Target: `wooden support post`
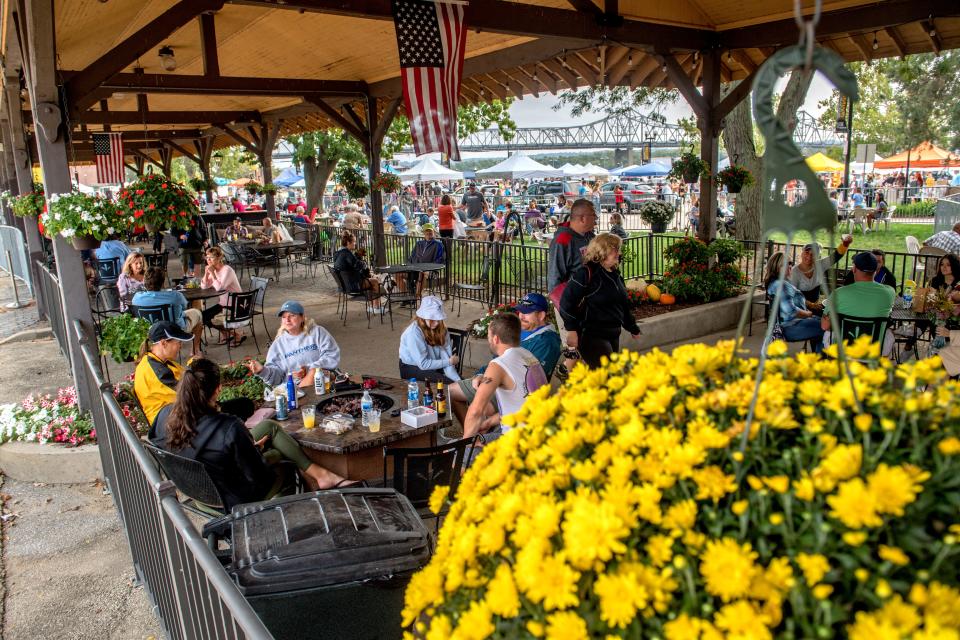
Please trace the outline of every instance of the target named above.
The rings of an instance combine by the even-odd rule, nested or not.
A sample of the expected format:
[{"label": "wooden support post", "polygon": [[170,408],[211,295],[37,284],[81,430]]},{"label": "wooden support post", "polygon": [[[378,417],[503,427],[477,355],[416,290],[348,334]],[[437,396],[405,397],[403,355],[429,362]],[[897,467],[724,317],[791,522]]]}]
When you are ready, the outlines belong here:
[{"label": "wooden support post", "polygon": [[[365,146],[367,154],[369,180],[372,185],[379,174],[380,166],[381,140],[375,139],[378,128],[377,102],[375,97],[367,95],[366,100],[366,131],[367,137]],[[382,192],[371,188],[370,197],[371,215],[374,238],[374,249],[376,265],[383,266],[387,264],[385,248]]]},{"label": "wooden support post", "polygon": [[698,234],[701,240],[708,243],[713,241],[716,237],[717,195],[717,183],[716,176],[719,159],[718,153],[720,127],[713,122],[713,116],[720,102],[720,51],[712,50],[703,54],[703,73],[702,104],[706,112],[698,117],[698,126],[701,136],[701,159],[707,164],[709,174],[701,177],[700,184],[700,223]]},{"label": "wooden support post", "polygon": [[[265,119],[260,126],[260,144],[258,145],[260,162],[263,172],[264,184],[272,183],[272,154],[280,129],[280,121]],[[276,199],[274,193],[268,193],[266,197],[266,202],[265,207],[271,217],[276,217]]]},{"label": "wooden support post", "polygon": [[[66,145],[67,136],[56,83],[56,65],[53,2],[25,2],[25,15],[19,15],[27,54],[23,63],[30,68],[30,101],[33,111],[33,120],[37,129],[36,141],[48,203],[51,194],[70,193],[72,189]],[[85,410],[93,410],[98,391],[90,384],[80,346],[80,340],[74,328],[74,320],[79,322],[87,340],[97,345],[81,255],[63,236],[56,235],[53,244],[56,259],[70,363],[76,387],[79,407]]]},{"label": "wooden support post", "polygon": [[213,190],[209,187],[212,177],[210,168],[212,156],[214,139],[210,137],[195,139],[194,144],[197,150],[198,164],[204,178],[207,182],[207,186],[205,190],[205,198],[208,203],[213,201]]},{"label": "wooden support post", "polygon": [[[19,80],[17,76],[5,77],[4,97],[7,108],[9,141],[18,194],[24,194],[32,191],[33,186],[32,165],[30,155],[26,145],[20,105]],[[41,238],[35,217],[25,218],[23,227],[28,251],[31,271],[36,282],[39,275],[35,270],[34,261],[44,259],[43,242]],[[46,316],[46,309],[42,307],[43,302],[38,298],[39,312]]]}]

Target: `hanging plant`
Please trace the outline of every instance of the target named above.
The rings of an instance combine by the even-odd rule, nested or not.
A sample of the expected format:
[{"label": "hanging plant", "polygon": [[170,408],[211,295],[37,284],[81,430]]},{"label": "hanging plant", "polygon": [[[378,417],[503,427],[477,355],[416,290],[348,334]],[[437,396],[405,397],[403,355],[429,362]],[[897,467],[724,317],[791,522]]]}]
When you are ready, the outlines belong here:
[{"label": "hanging plant", "polygon": [[59,234],[65,238],[71,239],[75,247],[79,249],[95,248],[103,240],[112,235],[128,230],[133,226],[135,218],[121,209],[112,201],[101,196],[92,196],[76,192],[65,194],[51,194],[49,210],[41,214],[41,220],[47,233],[51,235]]},{"label": "hanging plant", "polygon": [[45,205],[44,188],[42,183],[33,183],[32,190],[28,193],[17,196],[12,199],[12,208],[15,215],[19,217],[37,217],[43,212]]},{"label": "hanging plant", "polygon": [[254,196],[263,193],[264,187],[258,182],[250,180],[252,181],[246,183],[243,188],[249,195]]},{"label": "hanging plant", "polygon": [[135,218],[135,223],[145,225],[148,230],[167,229],[189,229],[192,225],[192,217],[198,211],[195,199],[188,194],[184,185],[157,174],[147,174],[119,192],[118,198],[120,205]]},{"label": "hanging plant", "polygon": [[699,181],[701,175],[709,175],[709,168],[705,162],[697,155],[692,152],[685,152],[673,163],[670,171],[667,177],[676,178],[687,184]]},{"label": "hanging plant", "polygon": [[207,180],[201,176],[189,179],[187,184],[195,191],[198,193],[202,193],[208,190],[214,191],[217,187],[216,182],[212,179]]},{"label": "hanging plant", "polygon": [[728,193],[736,194],[740,192],[744,186],[748,186],[754,183],[754,179],[751,172],[745,166],[731,164],[731,165],[717,173],[717,179],[723,186],[727,188]]},{"label": "hanging plant", "polygon": [[656,200],[650,200],[645,202],[638,208],[638,212],[642,220],[651,225],[653,233],[665,233],[668,223],[674,219],[675,213],[675,208],[664,201]]},{"label": "hanging plant", "polygon": [[337,182],[343,185],[347,192],[349,198],[354,199],[358,199],[366,197],[370,191],[369,187],[362,173],[355,167],[345,164],[340,164],[336,170],[335,174],[335,178]]},{"label": "hanging plant", "polygon": [[375,191],[381,191],[385,193],[396,193],[400,191],[402,187],[399,177],[395,174],[387,172],[384,172],[379,174],[372,184],[372,189]]},{"label": "hanging plant", "polygon": [[261,188],[260,193],[267,195],[274,195],[278,192],[278,187],[272,183],[266,183]]}]

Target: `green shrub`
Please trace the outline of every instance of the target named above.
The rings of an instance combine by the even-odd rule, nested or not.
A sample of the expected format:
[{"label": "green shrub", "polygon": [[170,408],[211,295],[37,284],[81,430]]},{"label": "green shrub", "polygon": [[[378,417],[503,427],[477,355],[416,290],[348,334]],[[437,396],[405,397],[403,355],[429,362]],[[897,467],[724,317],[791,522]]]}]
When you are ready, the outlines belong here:
[{"label": "green shrub", "polygon": [[893,216],[899,218],[929,218],[935,215],[936,202],[932,201],[923,201],[901,205],[897,205]]},{"label": "green shrub", "polygon": [[[678,241],[664,250],[664,257],[673,264],[665,271],[663,284],[665,291],[672,294],[681,302],[707,302],[731,297],[738,294],[745,282],[745,276],[734,263],[743,250],[735,240],[718,240],[708,245],[696,238],[686,237]],[[710,264],[712,258],[715,258],[714,265]]]}]

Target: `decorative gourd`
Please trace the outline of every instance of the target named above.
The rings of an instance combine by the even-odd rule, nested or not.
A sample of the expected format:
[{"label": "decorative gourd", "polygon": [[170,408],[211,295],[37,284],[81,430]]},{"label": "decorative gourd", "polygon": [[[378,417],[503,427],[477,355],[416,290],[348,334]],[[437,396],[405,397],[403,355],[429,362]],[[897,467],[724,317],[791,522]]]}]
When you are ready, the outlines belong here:
[{"label": "decorative gourd", "polygon": [[659,301],[661,305],[671,305],[676,302],[674,294],[664,293],[660,295]]},{"label": "decorative gourd", "polygon": [[647,286],[646,290],[647,296],[650,300],[654,302],[658,302],[661,297],[661,293],[658,287],[652,284]]}]

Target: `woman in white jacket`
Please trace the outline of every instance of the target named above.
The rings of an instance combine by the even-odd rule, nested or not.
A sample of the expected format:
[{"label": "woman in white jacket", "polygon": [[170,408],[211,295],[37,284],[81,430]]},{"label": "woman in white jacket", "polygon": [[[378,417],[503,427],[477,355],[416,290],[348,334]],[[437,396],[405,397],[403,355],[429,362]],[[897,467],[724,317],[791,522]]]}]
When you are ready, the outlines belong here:
[{"label": "woman in white jacket", "polygon": [[306,387],[313,385],[314,376],[318,370],[332,370],[338,367],[340,359],[340,348],[330,333],[311,319],[306,319],[303,306],[299,302],[288,300],[281,307],[278,315],[282,320],[276,339],[271,345],[267,355],[266,365],[254,360],[248,364],[251,372],[257,375],[268,384],[274,386],[281,384],[289,373],[298,373],[301,379],[300,386]]},{"label": "woman in white jacket", "polygon": [[424,296],[417,311],[415,322],[411,323],[401,336],[399,352],[399,366],[401,378],[407,379],[414,378],[418,380],[450,383],[460,380],[456,367],[459,361],[458,357],[452,354],[452,341],[443,321],[446,317],[442,302],[436,296]]}]

